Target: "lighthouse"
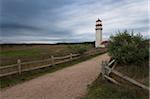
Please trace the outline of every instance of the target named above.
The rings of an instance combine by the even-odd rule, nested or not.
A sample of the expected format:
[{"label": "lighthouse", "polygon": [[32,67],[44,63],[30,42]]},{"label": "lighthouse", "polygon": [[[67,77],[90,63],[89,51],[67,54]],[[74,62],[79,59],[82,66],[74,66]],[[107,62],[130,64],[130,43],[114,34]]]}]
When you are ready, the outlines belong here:
[{"label": "lighthouse", "polygon": [[96,48],[101,47],[103,47],[103,45],[101,45],[102,39],[102,28],[103,30],[102,26],[102,22],[98,17],[98,20],[96,22],[96,29],[95,27],[96,33],[96,37],[95,46]]}]

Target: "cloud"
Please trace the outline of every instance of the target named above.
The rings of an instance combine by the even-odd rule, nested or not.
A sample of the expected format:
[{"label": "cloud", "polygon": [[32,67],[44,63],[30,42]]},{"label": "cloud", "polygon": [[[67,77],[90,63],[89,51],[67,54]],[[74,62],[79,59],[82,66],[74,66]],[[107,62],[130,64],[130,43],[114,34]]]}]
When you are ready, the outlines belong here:
[{"label": "cloud", "polygon": [[32,26],[20,24],[12,23],[5,23],[7,24],[3,23],[1,25],[0,23],[0,27],[2,30],[3,31],[11,29],[17,30],[15,29],[21,29],[32,30],[36,30],[34,31],[41,30],[39,28]]},{"label": "cloud", "polygon": [[45,42],[49,43],[62,42],[66,42],[89,41],[95,41],[95,22],[98,17],[102,18],[103,24],[103,35],[104,39],[108,39],[111,34],[115,34],[117,30],[122,30],[126,29],[133,30],[136,32],[141,32],[144,36],[148,34],[148,9],[147,0],[129,0],[131,1],[125,0],[12,0],[14,1],[8,0],[1,0],[2,9],[0,14],[1,18],[1,29],[0,33],[2,37],[1,40],[2,43],[17,42]]}]

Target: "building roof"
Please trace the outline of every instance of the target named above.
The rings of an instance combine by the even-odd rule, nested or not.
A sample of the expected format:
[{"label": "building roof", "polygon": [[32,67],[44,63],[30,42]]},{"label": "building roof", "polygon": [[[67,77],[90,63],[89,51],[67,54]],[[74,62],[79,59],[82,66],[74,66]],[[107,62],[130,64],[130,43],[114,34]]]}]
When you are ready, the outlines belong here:
[{"label": "building roof", "polygon": [[110,43],[110,41],[102,41],[101,44],[106,44]]}]

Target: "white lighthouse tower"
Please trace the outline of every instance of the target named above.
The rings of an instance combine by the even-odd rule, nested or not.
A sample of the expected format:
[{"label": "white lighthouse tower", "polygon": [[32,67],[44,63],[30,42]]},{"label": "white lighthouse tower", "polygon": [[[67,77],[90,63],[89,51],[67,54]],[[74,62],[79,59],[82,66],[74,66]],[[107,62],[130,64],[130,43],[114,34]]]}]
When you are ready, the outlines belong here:
[{"label": "white lighthouse tower", "polygon": [[98,20],[96,22],[96,29],[95,27],[96,33],[96,37],[95,46],[96,48],[101,47],[103,47],[103,45],[101,45],[102,39],[102,28],[103,30],[102,26],[102,22],[98,17]]}]

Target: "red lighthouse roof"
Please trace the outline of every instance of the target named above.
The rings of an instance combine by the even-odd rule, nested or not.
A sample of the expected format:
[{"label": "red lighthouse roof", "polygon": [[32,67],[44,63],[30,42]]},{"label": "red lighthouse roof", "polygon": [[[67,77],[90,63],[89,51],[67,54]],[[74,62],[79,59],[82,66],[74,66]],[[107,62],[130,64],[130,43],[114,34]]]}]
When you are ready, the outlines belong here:
[{"label": "red lighthouse roof", "polygon": [[109,41],[105,40],[107,41],[102,41],[101,44],[107,44],[111,42]]}]

